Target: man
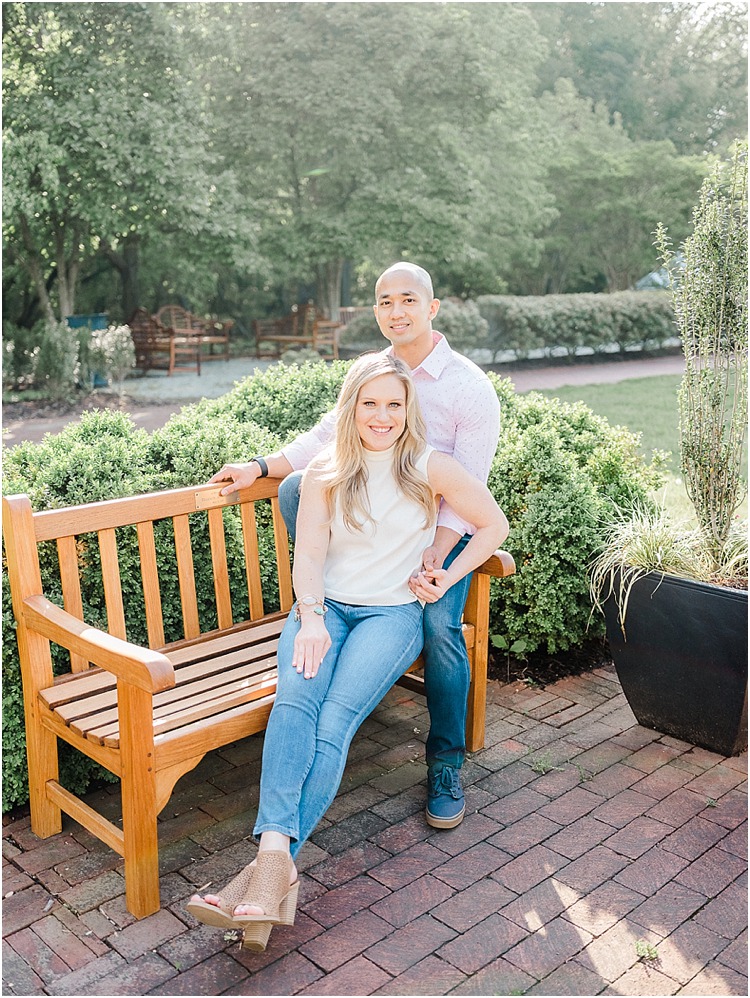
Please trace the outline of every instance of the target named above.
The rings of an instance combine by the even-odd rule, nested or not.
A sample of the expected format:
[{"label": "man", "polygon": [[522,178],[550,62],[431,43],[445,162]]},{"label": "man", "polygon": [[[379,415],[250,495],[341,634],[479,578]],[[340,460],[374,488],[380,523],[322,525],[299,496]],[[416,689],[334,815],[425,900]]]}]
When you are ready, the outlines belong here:
[{"label": "man", "polygon": [[[486,483],[499,436],[499,402],[490,381],[477,365],[452,350],[443,335],[431,328],[441,302],[435,298],[430,276],[423,268],[402,261],[388,268],[377,280],[374,310],[380,331],[391,343],[391,351],[410,367],[426,423],[428,443],[440,451],[451,455],[475,477]],[[465,758],[465,726],[470,670],[461,628],[461,619],[471,577],[466,577],[440,600],[424,607],[424,636],[425,686],[431,727],[427,738],[428,792],[426,819],[431,826],[443,829],[456,827],[463,820],[465,805],[459,772]],[[280,504],[290,533],[294,538],[301,471],[333,437],[334,416],[330,412],[311,430],[301,435],[274,455],[253,458],[249,463],[224,465],[210,482],[230,481],[221,494],[249,487],[262,475],[285,479],[279,491]],[[440,510],[434,544],[424,552],[422,573],[449,564],[465,546],[474,529],[444,504]]]}]

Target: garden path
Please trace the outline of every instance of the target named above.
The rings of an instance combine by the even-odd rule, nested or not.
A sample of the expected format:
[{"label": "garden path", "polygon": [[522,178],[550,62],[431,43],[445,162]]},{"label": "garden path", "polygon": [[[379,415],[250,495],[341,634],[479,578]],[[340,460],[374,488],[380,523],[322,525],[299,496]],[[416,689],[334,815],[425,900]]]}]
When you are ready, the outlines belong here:
[{"label": "garden path", "polygon": [[[164,425],[173,413],[184,405],[204,397],[215,398],[231,390],[236,382],[250,375],[257,369],[265,370],[271,362],[248,357],[204,364],[201,376],[188,372],[178,372],[169,377],[162,371],[154,371],[145,376],[128,379],[121,408],[129,413],[136,425],[150,432]],[[496,365],[490,368],[500,375],[511,377],[518,392],[552,389],[566,385],[606,383],[665,374],[681,374],[684,368],[681,354],[657,357],[519,369],[512,369],[505,365]],[[38,415],[33,418],[21,418],[12,414],[3,420],[3,443],[8,447],[25,441],[38,442],[48,433],[56,433],[81,415],[79,409],[62,414]],[[111,404],[113,400],[102,395],[101,402]],[[86,403],[86,409],[96,405],[91,400]]]}]

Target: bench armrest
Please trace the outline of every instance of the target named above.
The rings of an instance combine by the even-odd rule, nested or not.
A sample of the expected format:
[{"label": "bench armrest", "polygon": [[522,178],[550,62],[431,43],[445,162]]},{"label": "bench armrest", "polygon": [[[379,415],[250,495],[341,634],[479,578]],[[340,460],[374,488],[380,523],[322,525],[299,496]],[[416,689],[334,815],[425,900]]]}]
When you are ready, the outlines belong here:
[{"label": "bench armrest", "polygon": [[28,627],[72,652],[78,654],[128,683],[150,693],[154,693],[175,686],[174,668],[168,658],[159,652],[140,647],[87,624],[40,595],[33,595],[23,601],[23,618]]},{"label": "bench armrest", "polygon": [[515,574],[516,570],[515,562],[512,556],[509,552],[502,550],[496,550],[492,556],[474,571],[484,574],[499,578],[504,578]]}]

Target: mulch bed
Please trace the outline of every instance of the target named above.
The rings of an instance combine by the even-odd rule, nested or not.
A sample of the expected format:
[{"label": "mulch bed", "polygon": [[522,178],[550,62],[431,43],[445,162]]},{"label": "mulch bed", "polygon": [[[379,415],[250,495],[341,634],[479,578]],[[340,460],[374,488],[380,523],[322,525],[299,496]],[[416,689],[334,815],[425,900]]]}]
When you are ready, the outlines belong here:
[{"label": "mulch bed", "polygon": [[553,654],[540,650],[523,657],[514,656],[490,647],[488,670],[488,677],[503,683],[521,682],[535,688],[543,688],[566,676],[582,674],[604,666],[610,666],[612,661],[608,645],[605,638],[595,638],[566,651]]},{"label": "mulch bed", "polygon": [[74,417],[88,411],[105,409],[126,412],[140,408],[150,408],[156,406],[174,404],[167,401],[136,399],[126,393],[120,395],[112,391],[97,390],[90,393],[77,395],[70,399],[56,400],[31,400],[22,398],[14,399],[11,394],[9,401],[3,401],[2,410],[4,422],[14,422],[68,416]]}]

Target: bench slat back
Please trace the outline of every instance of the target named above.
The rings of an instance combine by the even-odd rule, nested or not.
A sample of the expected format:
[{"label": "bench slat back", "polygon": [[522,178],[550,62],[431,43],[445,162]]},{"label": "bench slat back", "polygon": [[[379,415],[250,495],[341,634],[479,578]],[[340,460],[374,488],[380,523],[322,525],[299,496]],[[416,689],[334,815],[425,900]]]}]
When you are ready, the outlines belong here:
[{"label": "bench slat back", "polygon": [[[6,507],[6,533],[13,528],[14,517],[26,520],[31,515],[38,546],[53,540],[59,563],[59,580],[64,608],[78,619],[85,619],[87,592],[99,585],[109,633],[124,639],[135,639],[127,630],[133,621],[134,605],[143,616],[137,625],[146,634],[149,648],[171,648],[263,617],[270,612],[288,612],[293,602],[288,534],[277,502],[278,481],[264,479],[245,492],[222,498],[219,486],[200,486],[31,514],[27,497],[10,497]],[[41,560],[46,569],[42,574],[38,558],[31,572],[19,572],[12,556],[13,543],[9,547],[9,579],[21,600],[35,593],[38,577],[56,576],[47,552]],[[279,598],[269,608],[264,599],[262,582],[272,585],[275,578]],[[78,654],[71,657],[71,671],[77,673],[89,668],[89,663]],[[133,592],[133,563],[138,560],[142,595]],[[238,608],[236,592],[246,580],[249,601]],[[41,593],[56,602],[54,581],[49,591]],[[225,514],[225,508],[239,505],[239,513]],[[230,529],[233,543],[230,552],[227,539]],[[205,585],[209,570],[214,585]],[[173,607],[177,591],[181,608]],[[232,515],[232,524],[225,523],[225,515]],[[197,570],[201,580],[200,590],[196,582]],[[163,615],[169,610],[169,626]],[[19,584],[19,574],[27,579]]]},{"label": "bench slat back", "polygon": [[141,570],[141,575],[144,591],[144,600],[149,647],[154,648],[161,648],[165,643],[161,595],[158,574],[158,562],[156,550],[153,522],[149,520],[137,523],[137,531]]},{"label": "bench slat back", "polygon": [[169,328],[173,329],[177,332],[185,334],[193,331],[204,332],[204,324],[201,319],[182,307],[177,305],[172,304],[161,307],[156,314],[157,320]]},{"label": "bench slat back", "polygon": [[[61,580],[65,609],[79,619],[83,619],[83,607],[76,543],[75,537],[59,537],[57,543]],[[89,663],[84,657],[76,653],[71,653],[71,671],[76,672],[84,671],[89,668]]]}]

